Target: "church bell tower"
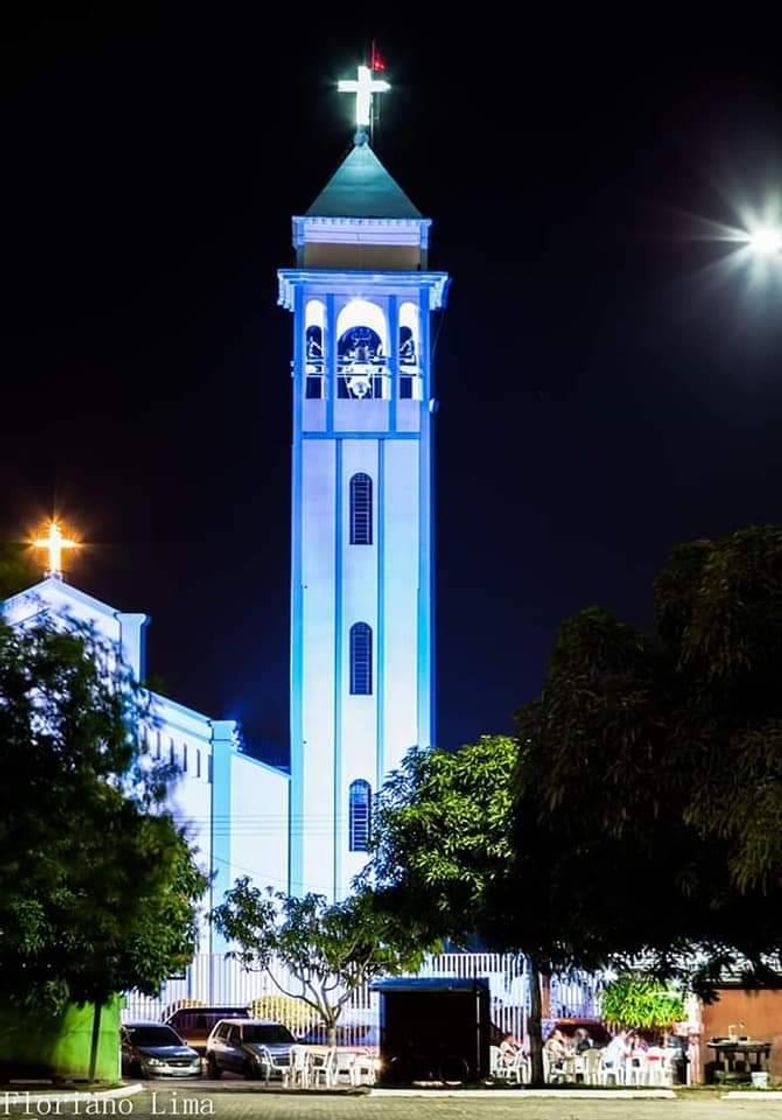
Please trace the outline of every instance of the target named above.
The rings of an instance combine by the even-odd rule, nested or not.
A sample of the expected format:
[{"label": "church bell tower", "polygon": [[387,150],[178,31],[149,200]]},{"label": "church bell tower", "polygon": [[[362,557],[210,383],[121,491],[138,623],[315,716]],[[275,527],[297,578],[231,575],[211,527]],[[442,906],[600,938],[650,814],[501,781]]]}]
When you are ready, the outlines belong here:
[{"label": "church bell tower", "polygon": [[372,93],[388,86],[360,66],[358,81],[341,84],[356,94],[358,129],[352,150],[304,216],[292,218],[296,267],[279,271],[280,304],[293,313],[293,357],[290,891],[298,895],[311,891],[342,899],[365,862],[373,798],[386,776],[413,746],[432,746],[434,709],[432,485],[432,431],[435,408],[430,326],[433,313],[444,305],[448,274],[426,270],[429,224],[385,169],[368,143]]}]

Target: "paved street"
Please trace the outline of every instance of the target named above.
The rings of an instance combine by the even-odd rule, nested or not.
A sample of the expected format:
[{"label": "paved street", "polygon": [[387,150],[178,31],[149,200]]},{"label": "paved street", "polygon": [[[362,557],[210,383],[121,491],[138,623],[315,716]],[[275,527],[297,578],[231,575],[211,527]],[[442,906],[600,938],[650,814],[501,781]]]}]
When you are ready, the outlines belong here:
[{"label": "paved street", "polygon": [[543,1100],[519,1096],[511,1099],[445,1098],[349,1096],[328,1096],[305,1093],[285,1094],[243,1084],[215,1086],[203,1082],[186,1086],[149,1088],[133,1098],[132,1120],[145,1120],[158,1116],[213,1115],[221,1120],[241,1120],[258,1116],[266,1120],[390,1120],[511,1120],[681,1120],[782,1120],[782,1100],[770,1101],[758,1096],[739,1101],[726,1101],[710,1095],[701,1098],[672,1101]]}]

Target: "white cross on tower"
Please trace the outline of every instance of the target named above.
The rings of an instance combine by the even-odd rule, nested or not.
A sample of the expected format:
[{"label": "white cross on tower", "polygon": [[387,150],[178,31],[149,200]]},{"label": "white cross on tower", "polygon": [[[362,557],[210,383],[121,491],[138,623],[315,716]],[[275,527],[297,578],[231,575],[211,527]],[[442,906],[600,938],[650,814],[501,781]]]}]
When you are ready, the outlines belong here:
[{"label": "white cross on tower", "polygon": [[359,129],[370,128],[372,112],[372,94],[388,91],[391,84],[385,80],[373,78],[370,68],[366,66],[359,66],[357,80],[339,80],[338,87],[340,92],[356,93],[356,123]]},{"label": "white cross on tower", "polygon": [[56,521],[52,520],[49,526],[48,536],[36,539],[33,543],[35,547],[47,549],[49,554],[46,576],[62,579],[62,554],[63,550],[80,547],[77,542],[63,537],[60,527]]}]

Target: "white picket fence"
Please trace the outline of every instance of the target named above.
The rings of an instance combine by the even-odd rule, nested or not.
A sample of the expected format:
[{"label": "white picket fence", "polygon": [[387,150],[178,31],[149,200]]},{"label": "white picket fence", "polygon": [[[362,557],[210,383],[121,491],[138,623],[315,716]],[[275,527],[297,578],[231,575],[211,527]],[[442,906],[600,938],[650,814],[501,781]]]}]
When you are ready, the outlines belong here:
[{"label": "white picket fence", "polygon": [[[247,1007],[258,997],[278,995],[280,990],[266,972],[248,972],[237,961],[218,954],[197,955],[182,977],[168,980],[158,997],[148,997],[135,992],[127,993],[123,1017],[124,1021],[161,1020],[179,1006],[191,1001],[208,1006]],[[424,977],[482,978],[489,981],[492,1023],[504,1031],[511,1031],[520,1039],[524,1034],[528,1004],[527,975],[524,958],[513,954],[479,953],[445,953],[429,957],[417,975]],[[579,1017],[590,1018],[599,1014],[600,978],[584,975],[572,977],[552,977],[550,985],[551,1018]],[[355,992],[343,1012],[342,1018],[347,1042],[355,1029],[356,1037],[378,1023],[378,995],[363,987]],[[291,1023],[294,1034],[302,1035],[311,1029],[311,1014],[302,1003],[300,1024]],[[283,968],[277,968],[274,973],[281,986],[293,994],[298,988]]]}]

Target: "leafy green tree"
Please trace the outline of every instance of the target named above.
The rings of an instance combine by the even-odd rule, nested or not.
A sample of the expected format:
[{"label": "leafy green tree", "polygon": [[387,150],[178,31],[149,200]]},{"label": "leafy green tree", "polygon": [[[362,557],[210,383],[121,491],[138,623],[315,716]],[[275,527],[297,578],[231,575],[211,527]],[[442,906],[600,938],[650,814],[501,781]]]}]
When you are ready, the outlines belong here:
[{"label": "leafy green tree", "polygon": [[708,997],[726,966],[739,971],[749,985],[774,976],[778,965],[782,813],[780,732],[782,720],[782,531],[773,526],[748,529],[719,542],[700,541],[677,549],[656,583],[656,631],[647,636],[601,609],[590,608],[563,624],[541,697],[518,713],[518,741],[506,740],[513,781],[488,740],[450,756],[414,754],[381,794],[375,826],[374,877],[390,905],[424,923],[425,931],[464,940],[473,932],[493,947],[523,952],[532,964],[530,1031],[534,1081],[542,1078],[538,972],[631,967],[641,959],[656,979],[683,978]]},{"label": "leafy green tree", "polygon": [[512,778],[519,753],[515,739],[505,736],[483,736],[478,742],[455,751],[413,749],[407,753],[400,768],[388,777],[377,797],[373,817],[371,857],[363,878],[385,897],[385,904],[432,944],[446,937],[463,944],[478,932],[487,892],[493,882],[505,876],[512,853]]},{"label": "leafy green tree", "polygon": [[281,995],[298,998],[314,1010],[326,1027],[329,1045],[334,1045],[337,1025],[343,1009],[357,989],[379,977],[398,974],[420,967],[423,954],[415,938],[405,933],[400,925],[379,911],[370,892],[359,892],[343,902],[329,904],[322,895],[308,894],[301,898],[253,886],[247,877],[239,878],[223,903],[214,909],[212,917],[219,931],[238,948],[230,953],[249,970],[265,971]]},{"label": "leafy green tree", "polygon": [[612,1026],[633,1029],[669,1029],[684,1018],[685,1002],[681,990],[638,973],[626,973],[607,984],[602,994],[601,1009],[603,1019]]},{"label": "leafy green tree", "polygon": [[64,632],[47,623],[15,630],[0,622],[0,766],[6,778],[0,787],[0,956],[5,998],[19,1005],[57,1010],[67,1001],[103,1003],[111,994],[134,987],[152,995],[169,974],[189,962],[195,944],[197,903],[206,886],[186,839],[162,805],[169,773],[151,762],[139,738],[143,711],[142,701],[122,672],[109,672],[114,652],[89,632]]},{"label": "leafy green tree", "polygon": [[656,977],[683,976],[708,996],[725,968],[741,970],[747,984],[773,977],[779,965],[780,858],[777,834],[765,834],[781,818],[778,677],[782,667],[782,535],[777,528],[747,529],[720,542],[697,542],[678,549],[656,583],[656,632],[646,636],[597,607],[582,612],[562,626],[541,698],[519,712],[520,754],[515,778],[514,869],[488,910],[499,936],[551,967],[592,969],[642,959]]},{"label": "leafy green tree", "polygon": [[[519,759],[519,742],[509,736],[485,736],[455,752],[411,750],[399,769],[388,778],[378,796],[372,828],[372,857],[363,877],[376,890],[377,903],[433,950],[445,938],[469,949],[477,941],[495,947],[520,948],[509,941],[505,919],[514,854],[513,776]],[[536,943],[527,947],[530,1000],[529,1031],[539,1082],[543,1079],[541,1024],[541,982]]]}]

